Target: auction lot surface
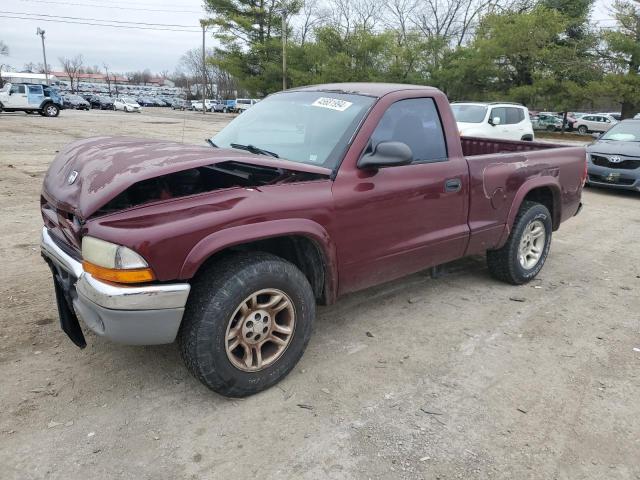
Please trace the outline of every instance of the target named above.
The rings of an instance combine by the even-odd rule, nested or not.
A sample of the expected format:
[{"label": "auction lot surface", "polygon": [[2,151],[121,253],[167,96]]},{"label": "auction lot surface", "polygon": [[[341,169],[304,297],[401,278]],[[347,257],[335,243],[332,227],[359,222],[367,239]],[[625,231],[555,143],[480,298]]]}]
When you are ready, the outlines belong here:
[{"label": "auction lot surface", "polygon": [[476,479],[617,479],[640,478],[640,350],[640,298],[640,195],[590,189],[584,193],[585,210],[554,234],[550,256],[538,279],[524,287],[511,287],[490,279],[482,257],[451,264],[446,275],[434,281],[425,273],[342,298],[337,305],[320,308],[311,342],[301,362],[279,386],[245,400],[229,400],[212,393],[191,377],[183,366],[176,346],[130,347],[108,343],[90,334],[86,350],[78,350],[59,329],[50,274],[39,253],[39,191],[46,168],[59,148],[76,139],[98,135],[132,135],[203,144],[203,139],[223,127],[231,116],[150,109],[141,114],[63,111],[58,119],[21,114],[0,114],[0,247],[2,266],[0,333],[0,477],[4,479],[228,479],[232,478],[327,479]]}]

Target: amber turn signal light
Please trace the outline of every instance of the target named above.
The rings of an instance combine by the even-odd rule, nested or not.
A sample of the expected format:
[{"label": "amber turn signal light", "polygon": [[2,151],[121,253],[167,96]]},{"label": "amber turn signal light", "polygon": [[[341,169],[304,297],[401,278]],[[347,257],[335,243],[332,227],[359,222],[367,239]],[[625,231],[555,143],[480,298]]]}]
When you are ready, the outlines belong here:
[{"label": "amber turn signal light", "polygon": [[87,261],[83,261],[83,267],[86,272],[92,275],[96,279],[110,282],[130,284],[133,283],[141,283],[153,281],[156,278],[153,272],[150,268],[130,269],[114,269],[102,267],[94,264]]}]

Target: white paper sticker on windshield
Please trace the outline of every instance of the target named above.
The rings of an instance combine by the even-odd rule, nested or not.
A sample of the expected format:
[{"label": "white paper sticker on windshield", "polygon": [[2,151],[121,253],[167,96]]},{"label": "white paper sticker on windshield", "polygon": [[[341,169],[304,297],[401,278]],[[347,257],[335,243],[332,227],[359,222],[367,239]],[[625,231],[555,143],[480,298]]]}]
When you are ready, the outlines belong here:
[{"label": "white paper sticker on windshield", "polygon": [[320,97],[312,103],[312,106],[326,108],[338,111],[344,111],[350,107],[353,103],[343,100],[334,98],[324,97]]}]

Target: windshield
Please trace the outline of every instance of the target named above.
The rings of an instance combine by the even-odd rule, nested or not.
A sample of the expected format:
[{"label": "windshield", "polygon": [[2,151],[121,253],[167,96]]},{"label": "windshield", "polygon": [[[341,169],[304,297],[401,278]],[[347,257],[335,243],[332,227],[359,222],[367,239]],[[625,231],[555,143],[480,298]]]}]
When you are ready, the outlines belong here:
[{"label": "windshield", "polygon": [[219,133],[210,139],[220,148],[230,148],[231,144],[248,145],[272,152],[285,159],[302,163],[317,165],[332,169],[338,164],[341,155],[359,123],[375,100],[371,97],[331,92],[308,92],[304,91],[275,94],[260,102],[237,117]]},{"label": "windshield", "polygon": [[486,106],[479,105],[461,104],[453,104],[451,107],[457,122],[464,123],[479,123],[483,122],[486,115],[487,110]]},{"label": "windshield", "polygon": [[632,122],[627,123],[621,123],[617,124],[608,130],[601,138],[602,140],[623,141],[628,141],[635,142],[640,141],[640,123]]},{"label": "windshield", "polygon": [[136,100],[130,97],[124,97],[123,96],[122,101],[126,103],[132,103],[130,104],[136,103]]}]

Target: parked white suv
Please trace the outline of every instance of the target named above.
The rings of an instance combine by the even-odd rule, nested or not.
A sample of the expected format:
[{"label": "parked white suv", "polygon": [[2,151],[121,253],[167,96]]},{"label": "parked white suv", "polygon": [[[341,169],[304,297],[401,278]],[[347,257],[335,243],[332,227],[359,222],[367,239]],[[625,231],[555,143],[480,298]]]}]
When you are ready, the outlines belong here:
[{"label": "parked white suv", "polygon": [[534,140],[534,133],[529,114],[528,109],[520,104],[510,103],[455,102],[451,105],[461,136],[491,138],[507,140],[523,140],[530,141]]},{"label": "parked white suv", "polygon": [[237,100],[236,98],[236,103],[235,108],[238,113],[241,113],[257,103],[258,103],[259,100],[255,99],[242,99],[238,98]]},{"label": "parked white suv", "polygon": [[114,102],[114,110],[122,110],[126,112],[141,112],[142,108],[141,107],[136,100],[130,97],[118,97]]}]

